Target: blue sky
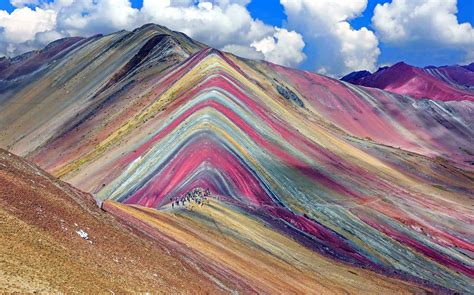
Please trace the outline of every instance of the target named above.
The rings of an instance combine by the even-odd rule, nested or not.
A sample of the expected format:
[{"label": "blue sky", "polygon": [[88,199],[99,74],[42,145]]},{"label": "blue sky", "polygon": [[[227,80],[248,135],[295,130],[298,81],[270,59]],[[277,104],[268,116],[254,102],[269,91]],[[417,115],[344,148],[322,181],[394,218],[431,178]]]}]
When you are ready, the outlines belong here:
[{"label": "blue sky", "polygon": [[[462,50],[452,49],[440,49],[430,50],[426,48],[406,48],[402,49],[381,43],[380,45],[381,53],[379,60],[380,65],[397,63],[399,61],[404,61],[410,64],[418,66],[456,64],[462,59],[463,54]],[[284,9],[279,0],[254,0],[247,6],[253,17],[260,19],[267,23],[277,26],[281,26],[286,20]],[[371,20],[375,6],[381,4],[392,1],[390,0],[368,0],[368,4],[366,9],[361,16],[350,21],[350,24],[355,28],[367,27],[372,29]],[[458,11],[457,15],[459,23],[468,22],[474,25],[474,0],[458,0]],[[301,66],[303,68],[312,70],[311,63],[312,59],[310,56]]]},{"label": "blue sky", "polygon": [[[402,1],[398,0],[300,0],[305,6],[300,7],[290,0],[193,0],[181,0],[163,8],[163,4],[157,4],[160,0],[92,0],[88,3],[72,0],[70,6],[61,6],[53,0],[0,0],[0,55],[14,55],[43,46],[55,38],[100,33],[108,33],[122,29],[131,29],[145,22],[156,22],[185,33],[209,45],[247,57],[264,59],[281,64],[335,76],[339,76],[351,71],[365,69],[374,70],[379,66],[388,65],[401,61],[418,66],[451,64],[473,62],[474,58],[474,0],[419,0]],[[409,13],[426,4],[427,12],[413,19]],[[384,19],[388,14],[395,20],[396,29]],[[73,18],[85,17],[69,24],[60,20],[67,18]],[[213,6],[197,5],[206,1],[214,2]],[[374,12],[377,5],[386,4],[378,13]],[[172,22],[168,16],[177,13]],[[192,19],[182,18],[189,13]],[[234,28],[225,26],[229,24],[236,24]],[[210,18],[216,18],[211,21],[202,22]],[[25,21],[24,27],[17,25]],[[404,34],[396,34],[400,29]]]},{"label": "blue sky", "polygon": [[[267,23],[274,25],[279,26],[285,21],[286,17],[284,13],[284,9],[279,0],[254,0],[247,6],[253,16],[262,20]],[[458,18],[460,22],[469,22],[474,25],[474,0],[458,0]],[[373,10],[377,4],[381,3],[390,2],[390,0],[369,0],[367,8],[363,15],[355,20],[351,21],[352,25],[357,28],[370,25],[370,20],[373,15]],[[14,11],[14,7],[9,1],[3,0],[0,3],[0,10],[5,10],[9,12]],[[131,0],[132,7],[141,8],[144,0]]]}]

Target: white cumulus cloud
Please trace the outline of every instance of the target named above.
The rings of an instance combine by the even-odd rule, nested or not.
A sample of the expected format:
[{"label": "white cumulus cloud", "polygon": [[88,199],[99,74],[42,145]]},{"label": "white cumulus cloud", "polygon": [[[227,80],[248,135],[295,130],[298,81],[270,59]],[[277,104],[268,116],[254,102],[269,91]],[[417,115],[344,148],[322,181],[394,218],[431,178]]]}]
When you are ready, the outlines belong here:
[{"label": "white cumulus cloud", "polygon": [[276,28],[276,31],[273,35],[252,43],[251,46],[263,54],[266,60],[275,63],[288,66],[295,66],[302,62],[306,57],[302,51],[305,45],[305,44],[301,35],[293,31],[289,31],[285,29]]},{"label": "white cumulus cloud", "polygon": [[39,1],[37,0],[10,0],[11,5],[13,5],[15,7],[22,7],[26,5],[35,5],[39,4]]},{"label": "white cumulus cloud", "polygon": [[222,50],[226,52],[230,52],[236,55],[247,58],[254,59],[264,60],[265,58],[264,54],[260,51],[258,51],[253,47],[240,45],[230,44],[223,47]]},{"label": "white cumulus cloud", "polygon": [[380,53],[378,46],[378,40],[374,33],[366,28],[356,29],[352,28],[348,21],[361,15],[366,8],[368,0],[280,0],[288,17],[287,24],[288,28],[293,29],[299,32],[303,35],[305,41],[314,48],[315,60],[315,69],[321,73],[335,75],[341,75],[354,70],[374,70],[377,64],[377,60]]},{"label": "white cumulus cloud", "polygon": [[421,44],[432,47],[445,48],[447,47],[464,49],[468,58],[474,56],[474,30],[471,24],[467,23],[459,23],[456,15],[457,11],[457,0],[393,0],[392,2],[377,5],[374,11],[374,15],[372,21],[377,33],[383,42],[400,47]]},{"label": "white cumulus cloud", "polygon": [[33,49],[27,42],[34,40],[38,33],[46,32],[54,29],[56,25],[56,15],[54,11],[42,9],[37,7],[33,10],[28,7],[16,8],[10,15],[5,11],[0,11],[0,55],[11,55],[19,53],[18,51],[25,51]]}]

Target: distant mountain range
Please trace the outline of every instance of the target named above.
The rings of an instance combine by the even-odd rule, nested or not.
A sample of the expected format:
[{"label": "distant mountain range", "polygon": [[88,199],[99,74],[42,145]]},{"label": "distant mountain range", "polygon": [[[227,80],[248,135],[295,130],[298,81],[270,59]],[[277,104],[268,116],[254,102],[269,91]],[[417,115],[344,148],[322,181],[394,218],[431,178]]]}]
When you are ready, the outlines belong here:
[{"label": "distant mountain range", "polygon": [[474,101],[474,63],[463,66],[458,65],[437,67],[433,66],[422,68],[409,65],[403,62],[400,62],[392,66],[379,68],[374,74],[367,71],[361,71],[353,72],[341,78],[341,80],[352,84],[376,88],[396,93],[411,96],[415,98],[429,98],[443,101],[462,100]]}]

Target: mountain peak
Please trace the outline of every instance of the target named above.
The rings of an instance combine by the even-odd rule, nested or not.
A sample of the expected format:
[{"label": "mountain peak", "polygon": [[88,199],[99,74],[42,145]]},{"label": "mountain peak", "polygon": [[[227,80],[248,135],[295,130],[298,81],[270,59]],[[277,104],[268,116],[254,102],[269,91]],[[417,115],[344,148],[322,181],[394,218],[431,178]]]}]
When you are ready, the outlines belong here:
[{"label": "mountain peak", "polygon": [[415,67],[410,65],[402,61],[401,61],[387,68],[396,69],[408,69],[417,68]]},{"label": "mountain peak", "polygon": [[153,23],[143,24],[142,26],[137,28],[132,31],[133,34],[144,34],[149,33],[168,34],[172,35],[178,33],[173,31],[163,26]]},{"label": "mountain peak", "polygon": [[361,70],[363,71],[358,71],[352,72],[339,79],[346,82],[349,82],[360,79],[367,76],[370,76],[371,74],[370,72],[366,70]]},{"label": "mountain peak", "polygon": [[453,66],[445,66],[439,67],[429,66],[422,69],[408,64],[404,62],[399,62],[389,67],[381,68],[373,74],[369,75],[359,75],[356,73],[352,73],[340,79],[358,85],[383,89],[398,93],[412,96],[416,98],[429,98],[441,100],[474,100],[474,93],[472,90],[474,87],[474,72],[469,72],[469,67]]},{"label": "mountain peak", "polygon": [[473,72],[474,72],[474,62],[472,63],[471,63],[468,65],[462,66],[465,68]]}]

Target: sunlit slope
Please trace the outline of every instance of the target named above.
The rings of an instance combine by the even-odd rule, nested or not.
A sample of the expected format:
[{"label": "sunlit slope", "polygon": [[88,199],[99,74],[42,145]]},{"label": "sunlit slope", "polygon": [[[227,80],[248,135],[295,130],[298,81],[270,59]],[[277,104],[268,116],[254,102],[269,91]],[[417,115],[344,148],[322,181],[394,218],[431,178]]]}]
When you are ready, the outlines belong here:
[{"label": "sunlit slope", "polygon": [[[145,68],[147,75],[159,75],[163,70],[183,60],[191,53],[201,49],[203,45],[193,41],[183,34],[174,32],[156,25],[146,25],[132,32],[122,31],[105,36],[100,35],[78,41],[72,45],[68,39],[53,44],[40,51],[10,61],[10,66],[2,70],[2,74],[11,71],[18,74],[8,76],[0,82],[0,106],[1,110],[0,123],[2,127],[0,139],[1,146],[6,147],[18,154],[25,155],[64,133],[76,130],[78,126],[91,119],[96,112],[105,108],[112,113],[114,102],[123,95],[130,86],[130,80],[140,78]],[[132,101],[120,99],[120,107],[131,107]],[[36,63],[35,67],[27,66]],[[70,46],[65,48],[64,43]]]},{"label": "sunlit slope", "polygon": [[[140,224],[145,232],[151,235],[165,236],[176,241],[176,247],[192,260],[201,261],[210,269],[218,269],[221,274],[259,293],[339,294],[356,293],[387,293],[394,294],[423,293],[429,290],[395,279],[389,279],[371,272],[335,262],[312,251],[285,235],[273,229],[279,223],[263,216],[255,217],[255,212],[251,212],[235,206],[211,199],[209,204],[202,206],[172,208],[168,206],[159,211],[135,205],[129,206],[114,202],[106,201],[105,208],[110,212],[129,222]],[[280,224],[280,230],[284,232],[284,225]]]}]

